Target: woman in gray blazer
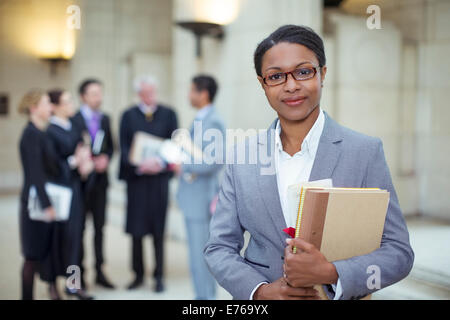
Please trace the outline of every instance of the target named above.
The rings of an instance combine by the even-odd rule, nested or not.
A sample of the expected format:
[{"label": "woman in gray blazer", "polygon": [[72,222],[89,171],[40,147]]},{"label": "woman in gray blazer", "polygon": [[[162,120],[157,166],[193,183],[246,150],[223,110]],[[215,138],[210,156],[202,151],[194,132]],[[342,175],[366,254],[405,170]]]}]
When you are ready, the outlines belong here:
[{"label": "woman in gray blazer", "polygon": [[[216,210],[210,225],[210,237],[204,251],[206,262],[219,284],[232,294],[235,299],[318,299],[318,292],[311,287],[320,283],[326,290],[329,298],[342,299],[359,299],[379,289],[399,281],[408,275],[413,265],[414,255],[409,242],[409,236],[385,159],[381,140],[361,134],[339,125],[320,108],[320,99],[327,69],[323,41],[311,28],[301,26],[285,25],[276,30],[259,44],[254,54],[254,63],[258,79],[270,105],[276,112],[278,116],[267,131],[236,146],[233,152],[259,152],[256,163],[227,164]],[[302,177],[302,182],[331,178],[335,187],[377,187],[389,191],[390,197],[380,248],[368,254],[338,261],[328,261],[319,250],[309,243],[296,239],[296,245],[302,249],[302,254],[287,257],[292,244],[286,245],[288,235],[283,232],[284,228],[289,227],[284,202],[283,186],[295,176]],[[367,267],[377,265],[381,273],[380,286],[374,289],[367,286]],[[248,231],[250,239],[243,257],[239,254],[244,245],[244,231]]]}]

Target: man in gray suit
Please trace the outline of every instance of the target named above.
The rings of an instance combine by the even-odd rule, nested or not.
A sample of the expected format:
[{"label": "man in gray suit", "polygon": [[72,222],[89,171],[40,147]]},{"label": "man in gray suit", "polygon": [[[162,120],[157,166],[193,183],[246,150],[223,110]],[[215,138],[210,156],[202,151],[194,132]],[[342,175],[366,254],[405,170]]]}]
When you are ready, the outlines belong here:
[{"label": "man in gray suit", "polygon": [[[209,271],[203,257],[203,249],[209,236],[209,224],[211,216],[210,206],[211,202],[218,192],[219,187],[218,176],[223,165],[223,159],[225,135],[225,126],[212,104],[217,91],[217,82],[209,75],[199,75],[193,78],[189,96],[192,106],[198,110],[190,131],[191,138],[204,152],[202,162],[191,159],[191,163],[184,163],[179,170],[180,177],[177,198],[179,206],[184,214],[189,246],[189,252],[190,268],[195,289],[196,299],[206,300],[215,299],[216,284],[214,278]],[[208,140],[214,136],[213,144],[216,148],[210,152]]]},{"label": "man in gray suit", "polygon": [[[414,255],[409,242],[409,236],[387,166],[381,140],[358,133],[338,124],[320,108],[320,97],[326,72],[325,57],[322,40],[314,31],[306,27],[289,25],[278,29],[258,45],[254,57],[255,67],[259,81],[272,108],[277,112],[278,116],[266,132],[250,138],[234,147],[234,154],[241,152],[251,155],[256,152],[259,157],[255,163],[227,163],[216,210],[210,225],[210,237],[204,251],[207,264],[219,283],[237,299],[314,299],[319,298],[312,285],[322,285],[331,299],[358,299],[398,281],[407,276],[412,267]],[[284,228],[292,226],[292,219],[285,209],[286,197],[285,191],[289,183],[318,180],[331,178],[335,187],[377,187],[391,192],[380,248],[368,254],[338,261],[328,261],[313,245],[299,239],[289,239],[290,244],[286,246],[288,235],[283,232]],[[367,286],[371,266],[378,266],[380,278],[379,286]],[[244,245],[243,231],[248,231],[250,239],[243,257],[239,254]],[[291,251],[294,243],[301,250],[295,254]]]}]

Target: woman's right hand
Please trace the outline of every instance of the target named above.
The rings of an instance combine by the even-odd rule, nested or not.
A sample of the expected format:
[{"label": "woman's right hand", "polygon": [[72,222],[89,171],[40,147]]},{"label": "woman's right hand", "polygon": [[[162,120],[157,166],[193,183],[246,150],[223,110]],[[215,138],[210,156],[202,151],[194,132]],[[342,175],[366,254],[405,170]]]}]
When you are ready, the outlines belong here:
[{"label": "woman's right hand", "polygon": [[55,209],[51,206],[44,210],[46,218],[46,221],[51,222],[56,220],[56,213]]}]

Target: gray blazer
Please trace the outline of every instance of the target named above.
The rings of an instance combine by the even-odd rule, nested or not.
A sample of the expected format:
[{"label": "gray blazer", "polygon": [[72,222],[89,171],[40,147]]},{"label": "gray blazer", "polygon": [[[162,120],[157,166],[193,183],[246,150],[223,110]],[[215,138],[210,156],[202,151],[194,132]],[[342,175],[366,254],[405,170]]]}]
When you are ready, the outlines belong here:
[{"label": "gray blazer", "polygon": [[[214,150],[214,152],[206,152],[205,157],[212,157],[209,162],[196,164],[192,159],[190,164],[182,164],[182,170],[183,174],[179,180],[179,185],[176,197],[179,206],[187,219],[200,220],[209,220],[210,216],[209,205],[214,196],[219,192],[219,175],[224,163],[223,158],[225,143],[215,145],[222,150]],[[203,120],[199,121],[201,126],[202,150],[204,151],[209,145],[217,140],[225,141],[226,132],[224,123],[213,106]],[[191,127],[190,134],[194,141],[194,127]],[[192,179],[185,179],[186,174],[190,175]],[[207,141],[210,137],[212,141]]]},{"label": "gray blazer", "polygon": [[[286,235],[283,231],[286,226],[281,207],[275,174],[261,174],[264,164],[259,160],[254,164],[228,164],[223,179],[218,204],[210,225],[210,238],[203,252],[208,266],[220,285],[230,292],[235,299],[249,299],[253,289],[261,282],[272,282],[282,277],[282,270]],[[380,248],[368,254],[333,262],[337,270],[343,291],[342,299],[359,299],[377,290],[367,288],[367,279],[371,276],[367,272],[368,266],[376,265],[380,268],[381,288],[391,285],[407,276],[413,266],[414,254],[409,242],[409,234],[398,201],[385,158],[381,140],[361,134],[339,125],[325,113],[325,123],[309,181],[332,178],[334,187],[378,187],[390,191],[390,199]],[[245,149],[254,150],[256,144],[259,150],[266,148],[273,165],[274,136],[269,134],[274,132],[276,121],[274,121],[267,132],[246,140]],[[250,240],[243,257],[239,254],[244,244],[243,231],[249,231]]]}]

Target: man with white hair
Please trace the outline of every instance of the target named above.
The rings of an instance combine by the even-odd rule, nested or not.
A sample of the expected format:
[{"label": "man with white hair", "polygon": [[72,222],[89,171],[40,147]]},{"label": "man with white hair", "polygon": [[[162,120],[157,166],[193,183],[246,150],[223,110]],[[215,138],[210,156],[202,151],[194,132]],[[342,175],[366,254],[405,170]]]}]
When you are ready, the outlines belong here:
[{"label": "man with white hair", "polygon": [[157,82],[153,77],[145,76],[136,78],[134,86],[140,100],[138,104],[130,107],[122,115],[120,123],[120,143],[121,153],[119,178],[127,183],[127,209],[126,230],[132,237],[132,267],[136,277],[127,288],[134,289],[142,285],[144,281],[144,268],[142,240],[145,235],[152,235],[153,239],[155,259],[155,267],[153,275],[156,282],[155,291],[160,292],[164,290],[163,281],[163,240],[168,200],[168,189],[169,179],[173,176],[173,172],[169,170],[163,160],[158,157],[150,157],[138,166],[133,165],[129,160],[129,153],[135,132],[142,131],[166,139],[170,139],[173,131],[177,129],[177,118],[175,113],[171,108],[157,103]]}]

